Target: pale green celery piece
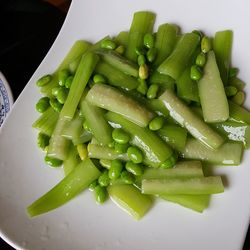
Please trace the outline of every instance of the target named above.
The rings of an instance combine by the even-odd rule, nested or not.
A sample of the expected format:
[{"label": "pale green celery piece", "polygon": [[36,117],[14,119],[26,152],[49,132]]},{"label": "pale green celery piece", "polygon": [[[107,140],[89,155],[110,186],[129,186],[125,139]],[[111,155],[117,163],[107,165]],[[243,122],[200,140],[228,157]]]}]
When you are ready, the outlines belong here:
[{"label": "pale green celery piece", "polygon": [[100,107],[105,109],[122,115],[134,123],[142,127],[146,127],[152,118],[153,118],[154,114],[144,106],[137,101],[116,88],[103,84],[95,84],[90,90],[86,96],[86,100],[93,105]]},{"label": "pale green celery piece", "polygon": [[161,195],[177,195],[181,194],[196,195],[213,194],[220,193],[224,192],[224,187],[220,176],[211,176],[207,177],[184,178],[157,179],[146,180],[146,179],[142,180],[142,193],[146,194]]},{"label": "pale green celery piece", "polygon": [[242,107],[231,101],[228,101],[229,105],[229,109],[230,117],[239,122],[241,122],[246,123],[250,125],[250,112],[246,109]]},{"label": "pale green celery piece", "polygon": [[142,194],[141,193],[137,188],[132,185],[122,184],[114,184],[116,185],[111,185],[107,188],[109,195],[114,203],[116,204],[130,215],[136,220],[138,220],[142,218],[149,210],[152,206],[153,202],[153,200],[150,196]]},{"label": "pale green celery piece", "polygon": [[243,151],[243,147],[242,143],[238,142],[226,142],[216,150],[211,149],[207,147],[198,141],[198,140],[189,138],[191,139],[188,139],[184,149],[180,152],[181,156],[185,159],[191,159],[200,160],[211,164],[224,165],[239,165],[241,162]]},{"label": "pale green celery piece", "polygon": [[37,216],[46,213],[63,205],[86,189],[91,183],[99,177],[101,173],[92,162],[90,159],[85,159],[87,160],[83,161],[71,171],[68,175],[49,191],[42,196],[37,200],[27,207],[27,212],[30,217]]},{"label": "pale green celery piece", "polygon": [[80,160],[76,146],[75,146],[72,144],[71,143],[68,155],[66,159],[64,160],[63,165],[64,173],[66,177],[80,162]]},{"label": "pale green celery piece", "polygon": [[168,110],[171,117],[178,122],[181,126],[186,128],[189,132],[192,135],[204,144],[211,148],[216,149],[222,145],[224,141],[222,137],[212,129],[198,116],[185,104],[170,90],[166,90],[158,99],[162,100]]},{"label": "pale green celery piece", "polygon": [[198,86],[200,101],[203,113],[204,120],[209,123],[221,122],[226,121],[229,117],[229,109],[228,102],[223,83],[221,79],[219,70],[216,61],[215,55],[213,51],[209,51],[207,55],[207,61],[205,66],[203,70],[203,77],[198,81]]},{"label": "pale green celery piece", "polygon": [[129,32],[127,31],[121,31],[115,38],[114,40],[117,44],[122,45],[126,48],[128,43],[129,36]]},{"label": "pale green celery piece", "polygon": [[57,122],[59,116],[58,112],[57,112],[51,107],[49,107],[44,113],[40,115],[40,116],[32,125],[32,127],[37,129],[44,134],[51,136],[53,132]]}]

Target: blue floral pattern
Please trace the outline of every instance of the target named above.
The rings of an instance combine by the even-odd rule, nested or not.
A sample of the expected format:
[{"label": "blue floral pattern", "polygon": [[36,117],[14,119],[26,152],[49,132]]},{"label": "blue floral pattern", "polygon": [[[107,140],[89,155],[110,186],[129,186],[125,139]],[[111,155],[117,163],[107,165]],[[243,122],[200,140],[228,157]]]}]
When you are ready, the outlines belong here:
[{"label": "blue floral pattern", "polygon": [[1,78],[0,81],[0,128],[2,124],[10,109],[10,102],[7,91],[3,82]]}]

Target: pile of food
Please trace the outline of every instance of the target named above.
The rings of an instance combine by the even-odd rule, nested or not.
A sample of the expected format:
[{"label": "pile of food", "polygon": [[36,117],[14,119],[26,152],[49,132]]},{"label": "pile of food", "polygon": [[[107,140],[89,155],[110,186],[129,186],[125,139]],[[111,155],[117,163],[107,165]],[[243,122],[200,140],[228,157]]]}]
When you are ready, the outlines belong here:
[{"label": "pile of food", "polygon": [[52,167],[63,167],[65,175],[62,181],[27,208],[28,214],[32,217],[45,213],[64,204],[88,188],[93,192],[97,203],[104,203],[109,197],[136,219],[142,218],[149,209],[156,198],[176,203],[196,211],[201,212],[208,207],[211,194],[221,193],[225,190],[221,177],[204,175],[202,163],[220,165],[240,165],[244,148],[249,148],[249,135],[250,113],[242,107],[245,97],[243,90],[245,85],[237,76],[238,68],[231,68],[231,54],[233,34],[230,30],[216,32],[214,37],[209,37],[197,30],[182,34],[177,26],[169,23],[163,23],[154,33],[155,14],[147,11],[135,12],[129,31],[123,31],[114,37],[106,37],[94,44],[84,41],[76,41],[63,61],[54,73],[42,77],[36,82],[43,96],[36,104],[36,108],[41,114],[32,126],[39,131],[37,144],[45,153],[45,162]]}]

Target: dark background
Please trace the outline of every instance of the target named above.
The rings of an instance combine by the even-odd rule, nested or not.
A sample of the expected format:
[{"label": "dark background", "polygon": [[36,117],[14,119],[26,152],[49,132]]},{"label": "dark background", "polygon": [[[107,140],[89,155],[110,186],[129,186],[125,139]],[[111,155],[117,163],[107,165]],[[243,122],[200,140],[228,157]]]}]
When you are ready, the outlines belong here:
[{"label": "dark background", "polygon": [[[0,25],[1,29],[0,50],[0,70],[5,76],[11,88],[15,100],[21,92],[24,87],[41,62],[54,41],[62,25],[66,15],[66,13],[70,4],[70,0],[49,0],[45,1],[39,0],[0,0]],[[0,249],[14,249],[0,239]],[[243,249],[248,250],[250,230],[248,230],[247,239]]]}]

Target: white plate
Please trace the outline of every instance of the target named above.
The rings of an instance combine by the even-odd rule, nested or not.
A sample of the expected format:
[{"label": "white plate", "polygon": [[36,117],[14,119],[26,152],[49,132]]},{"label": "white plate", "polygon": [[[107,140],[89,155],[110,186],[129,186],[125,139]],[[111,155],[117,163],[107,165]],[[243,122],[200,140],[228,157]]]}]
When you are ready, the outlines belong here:
[{"label": "white plate", "polygon": [[[250,82],[250,59],[249,54],[250,34],[247,29],[250,22],[249,9],[250,5],[248,1],[218,0],[205,1],[135,0],[118,1],[114,0],[74,0],[62,29],[52,48],[33,76],[15,104],[13,109],[0,131],[0,220],[1,236],[14,247],[34,250],[47,249],[75,249],[134,249],[215,250],[225,249],[230,250],[241,249],[249,222],[250,208],[250,184],[249,151],[244,156],[243,163],[238,167],[226,167],[215,171],[226,176],[228,185],[224,194],[213,196],[210,207],[201,215],[174,204],[163,202],[158,203],[140,222],[135,222],[125,213],[110,202],[102,206],[97,206],[90,192],[86,192],[64,206],[48,214],[30,220],[25,213],[26,206],[52,187],[64,176],[61,171],[45,167],[42,154],[36,146],[36,132],[31,127],[32,122],[38,117],[34,107],[39,95],[35,82],[39,77],[54,70],[76,39],[84,39],[95,41],[108,34],[112,35],[129,28],[133,13],[138,10],[151,10],[157,13],[156,27],[162,22],[170,22],[179,24],[185,32],[195,29],[200,29],[211,35],[216,31],[230,28],[234,31],[233,64],[240,68],[240,77],[246,81]],[[250,89],[248,85],[245,90],[250,94]]]}]

